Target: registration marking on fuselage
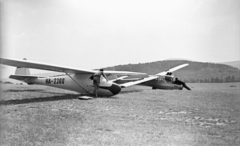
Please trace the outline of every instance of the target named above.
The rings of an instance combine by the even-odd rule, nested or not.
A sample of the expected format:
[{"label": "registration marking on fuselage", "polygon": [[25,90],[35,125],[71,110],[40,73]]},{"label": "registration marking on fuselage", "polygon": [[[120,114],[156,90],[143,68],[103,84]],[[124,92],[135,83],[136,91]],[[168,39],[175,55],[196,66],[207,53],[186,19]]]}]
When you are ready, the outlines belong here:
[{"label": "registration marking on fuselage", "polygon": [[46,80],[46,84],[64,84],[65,82],[65,78],[52,78],[54,79],[50,78],[47,78]]}]

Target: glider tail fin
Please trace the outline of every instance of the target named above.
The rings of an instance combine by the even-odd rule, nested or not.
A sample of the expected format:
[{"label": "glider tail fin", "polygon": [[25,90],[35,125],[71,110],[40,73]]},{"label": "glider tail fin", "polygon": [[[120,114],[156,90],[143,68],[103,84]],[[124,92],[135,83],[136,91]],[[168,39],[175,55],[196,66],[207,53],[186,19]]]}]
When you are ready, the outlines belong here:
[{"label": "glider tail fin", "polygon": [[[30,69],[29,68],[17,67],[15,73],[15,75],[30,75]],[[23,60],[27,60],[25,57]]]},{"label": "glider tail fin", "polygon": [[15,73],[15,75],[30,75],[30,71],[29,68],[23,68],[17,67]]}]

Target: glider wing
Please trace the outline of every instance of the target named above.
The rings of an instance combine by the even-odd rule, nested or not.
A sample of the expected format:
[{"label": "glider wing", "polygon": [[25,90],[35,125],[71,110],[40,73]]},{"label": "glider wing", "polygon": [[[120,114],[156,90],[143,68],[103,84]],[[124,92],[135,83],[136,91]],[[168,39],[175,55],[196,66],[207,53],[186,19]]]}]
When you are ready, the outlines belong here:
[{"label": "glider wing", "polygon": [[124,88],[135,85],[146,82],[147,81],[153,80],[158,78],[158,76],[148,76],[150,77],[143,78],[136,81],[129,82],[119,85],[123,88]]},{"label": "glider wing", "polygon": [[[6,65],[17,67],[31,68],[36,69],[46,70],[50,71],[63,72],[67,73],[84,74],[92,74],[98,72],[95,70],[79,69],[77,68],[62,66],[45,63],[35,62],[34,61],[22,60],[10,59],[0,58],[0,63]],[[128,75],[126,76],[135,75],[145,75],[146,73],[131,72],[125,71],[104,71],[105,74],[120,75]]]},{"label": "glider wing", "polygon": [[183,64],[170,69],[160,73],[156,74],[156,75],[160,76],[158,75],[163,76],[164,76],[168,74],[169,73],[171,73],[185,67],[189,65],[190,64],[185,63],[187,64]]}]

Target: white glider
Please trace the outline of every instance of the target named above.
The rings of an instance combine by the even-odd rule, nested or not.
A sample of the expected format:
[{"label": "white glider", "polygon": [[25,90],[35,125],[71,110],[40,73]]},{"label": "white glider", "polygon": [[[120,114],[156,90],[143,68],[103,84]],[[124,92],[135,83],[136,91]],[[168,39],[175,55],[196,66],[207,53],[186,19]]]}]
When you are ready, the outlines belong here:
[{"label": "white glider", "polygon": [[[93,86],[92,80],[90,78],[91,75],[97,72],[96,70],[92,70],[82,69],[70,67],[55,65],[51,64],[32,61],[24,60],[8,59],[4,58],[0,58],[0,63],[6,65],[17,67],[16,73],[18,74],[12,75],[11,74],[10,78],[15,79],[26,82],[26,83],[31,84],[38,84],[50,86],[69,90],[76,91],[80,93],[88,94],[93,91],[94,87]],[[121,87],[117,84],[111,81],[107,81],[104,77],[101,77],[100,82],[99,90],[98,91],[98,95],[103,96],[112,96],[117,94],[121,91]],[[44,76],[30,75],[29,72],[29,68],[45,70],[66,73],[59,75],[55,76],[43,77]],[[105,74],[112,75],[122,75],[126,76],[139,75],[145,75],[145,73],[132,72],[126,71],[104,71]]]}]

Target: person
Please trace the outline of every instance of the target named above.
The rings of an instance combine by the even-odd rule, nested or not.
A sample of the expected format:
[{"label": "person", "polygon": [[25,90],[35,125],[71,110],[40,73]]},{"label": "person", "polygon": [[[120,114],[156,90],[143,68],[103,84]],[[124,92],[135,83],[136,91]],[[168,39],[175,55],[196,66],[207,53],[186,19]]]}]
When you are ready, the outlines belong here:
[{"label": "person", "polygon": [[192,90],[185,84],[186,83],[182,81],[177,78],[176,77],[174,83],[173,81],[174,84],[181,85],[188,90]]},{"label": "person", "polygon": [[97,90],[99,89],[100,79],[102,75],[107,81],[105,74],[102,72],[105,70],[101,69],[99,71],[92,75],[93,83],[94,87],[94,91],[91,93],[95,93],[95,97],[99,97],[98,96]]}]

